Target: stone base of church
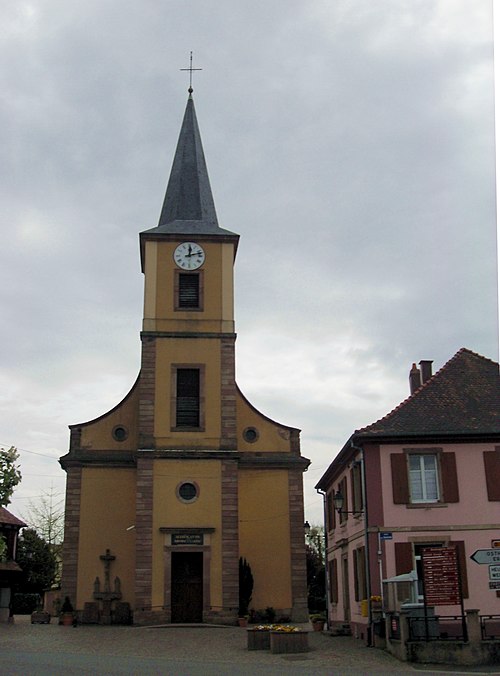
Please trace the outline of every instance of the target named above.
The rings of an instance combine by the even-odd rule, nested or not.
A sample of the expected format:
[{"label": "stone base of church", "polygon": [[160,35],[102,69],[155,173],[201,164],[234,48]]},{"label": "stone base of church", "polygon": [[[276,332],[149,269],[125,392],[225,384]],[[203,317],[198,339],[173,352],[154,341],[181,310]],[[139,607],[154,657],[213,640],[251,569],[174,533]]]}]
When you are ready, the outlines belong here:
[{"label": "stone base of church", "polygon": [[[160,610],[135,610],[133,614],[133,624],[140,626],[151,626],[167,624],[171,624],[171,613],[167,610],[162,609]],[[237,613],[232,609],[226,611],[222,610],[217,611],[211,610],[203,612],[202,624],[216,624],[234,626],[238,624],[238,618]]]},{"label": "stone base of church", "polygon": [[146,626],[153,625],[170,624],[170,613],[165,610],[139,610],[135,609],[133,613],[133,625]]},{"label": "stone base of church", "polygon": [[296,623],[300,623],[309,622],[309,614],[307,604],[297,604],[292,608],[291,617],[291,621]]}]

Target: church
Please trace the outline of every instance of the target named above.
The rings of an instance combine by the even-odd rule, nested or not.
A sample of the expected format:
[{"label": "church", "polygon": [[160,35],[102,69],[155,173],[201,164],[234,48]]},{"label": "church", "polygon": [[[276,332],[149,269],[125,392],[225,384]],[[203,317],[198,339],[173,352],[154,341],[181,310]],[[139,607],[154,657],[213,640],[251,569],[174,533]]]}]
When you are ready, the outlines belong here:
[{"label": "church", "polygon": [[250,609],[274,608],[276,615],[298,622],[308,620],[304,531],[303,474],[310,463],[300,451],[300,430],[273,421],[250,404],[235,382],[234,264],[240,235],[219,226],[211,189],[190,86],[189,95],[158,225],[140,233],[140,256],[144,282],[144,311],[141,335],[141,367],[136,381],[121,403],[94,420],[70,425],[70,447],[60,462],[67,475],[62,595],[69,597],[80,618],[109,624],[128,616],[136,624],[205,622],[235,624],[239,613],[239,561],[246,558],[254,580]]}]

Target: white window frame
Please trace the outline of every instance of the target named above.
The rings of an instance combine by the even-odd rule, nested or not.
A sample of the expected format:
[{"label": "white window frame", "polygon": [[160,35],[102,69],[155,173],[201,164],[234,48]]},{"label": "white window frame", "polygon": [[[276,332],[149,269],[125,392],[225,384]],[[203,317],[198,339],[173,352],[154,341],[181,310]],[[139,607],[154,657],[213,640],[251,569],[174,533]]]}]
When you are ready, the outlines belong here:
[{"label": "white window frame", "polygon": [[[410,500],[412,504],[431,503],[436,503],[440,501],[439,463],[437,454],[425,453],[419,454],[413,453],[408,456],[409,485],[410,493]],[[428,490],[427,473],[433,473],[434,477],[435,494],[429,495]],[[421,494],[421,497],[415,497],[413,488],[416,474],[417,475]],[[413,468],[411,466],[416,457],[419,459],[419,468]],[[433,467],[431,468],[424,466],[430,459],[433,460]]]}]

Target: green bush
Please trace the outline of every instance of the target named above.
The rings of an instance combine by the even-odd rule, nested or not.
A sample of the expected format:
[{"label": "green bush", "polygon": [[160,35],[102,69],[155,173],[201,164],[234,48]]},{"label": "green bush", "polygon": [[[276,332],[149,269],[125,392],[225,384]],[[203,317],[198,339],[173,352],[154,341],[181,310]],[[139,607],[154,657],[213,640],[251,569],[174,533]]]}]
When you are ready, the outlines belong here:
[{"label": "green bush", "polygon": [[42,599],[40,595],[35,593],[15,593],[12,597],[12,610],[14,615],[19,614],[19,615],[30,614],[37,609],[41,607],[42,603]]}]

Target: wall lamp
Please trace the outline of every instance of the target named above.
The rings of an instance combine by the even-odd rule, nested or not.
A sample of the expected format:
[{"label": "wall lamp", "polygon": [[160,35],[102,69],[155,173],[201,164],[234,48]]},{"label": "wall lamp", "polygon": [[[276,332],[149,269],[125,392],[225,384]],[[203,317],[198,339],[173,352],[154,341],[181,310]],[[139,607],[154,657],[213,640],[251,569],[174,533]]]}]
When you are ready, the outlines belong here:
[{"label": "wall lamp", "polygon": [[355,514],[359,515],[363,513],[363,510],[348,511],[343,509],[344,501],[344,497],[340,491],[341,490],[337,490],[333,497],[333,501],[335,510],[340,514],[338,515],[345,514]]}]

